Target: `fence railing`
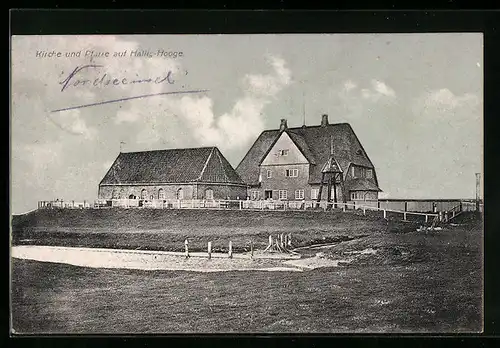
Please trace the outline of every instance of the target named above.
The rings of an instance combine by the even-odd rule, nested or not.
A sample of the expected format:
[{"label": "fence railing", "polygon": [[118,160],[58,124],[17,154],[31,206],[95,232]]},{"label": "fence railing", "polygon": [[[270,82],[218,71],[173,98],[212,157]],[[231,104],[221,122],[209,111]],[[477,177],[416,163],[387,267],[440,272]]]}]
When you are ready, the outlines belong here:
[{"label": "fence railing", "polygon": [[[413,201],[396,201],[398,209],[394,209],[395,205],[390,205],[391,201],[349,201],[345,203],[341,202],[336,203],[323,201],[319,202],[315,201],[248,200],[224,200],[220,199],[210,200],[191,199],[187,200],[170,200],[154,199],[150,200],[132,199],[113,199],[109,200],[96,200],[92,203],[88,201],[65,201],[61,200],[51,201],[41,201],[37,204],[39,209],[101,209],[117,207],[124,208],[176,209],[212,209],[281,211],[294,210],[337,210],[362,212],[365,216],[367,211],[378,212],[385,218],[393,217],[407,221],[411,218],[418,219],[428,222],[433,219],[440,221],[447,221],[463,211],[476,211],[476,202],[462,201],[454,201],[455,205],[449,207],[444,205],[439,207],[449,209],[437,211],[435,203],[431,206],[425,204],[420,206],[421,211],[417,210],[418,206],[409,204]],[[484,204],[479,204],[481,212]]]}]

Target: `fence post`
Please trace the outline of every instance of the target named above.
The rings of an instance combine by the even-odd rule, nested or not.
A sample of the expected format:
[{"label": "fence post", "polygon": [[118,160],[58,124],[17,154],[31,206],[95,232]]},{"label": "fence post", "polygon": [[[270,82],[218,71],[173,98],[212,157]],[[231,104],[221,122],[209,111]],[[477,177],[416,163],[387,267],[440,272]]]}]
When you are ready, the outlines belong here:
[{"label": "fence post", "polygon": [[229,250],[228,254],[229,258],[232,258],[232,241],[229,241]]},{"label": "fence post", "polygon": [[383,214],[384,220],[387,216],[386,209],[383,210]]},{"label": "fence post", "polygon": [[288,239],[287,241],[288,245],[286,246],[290,246],[291,248],[292,244],[291,240],[292,242],[291,233],[288,234]]},{"label": "fence post", "polygon": [[427,224],[428,220],[428,216],[429,215],[425,214],[425,221]]},{"label": "fence post", "polygon": [[188,239],[186,238],[184,243],[185,245],[185,257],[186,259],[189,258],[189,252],[188,243]]},{"label": "fence post", "polygon": [[239,204],[239,210],[242,210],[242,202],[240,199]]},{"label": "fence post", "polygon": [[342,209],[344,213],[346,210],[346,204],[343,204],[343,208]]},{"label": "fence post", "polygon": [[366,208],[367,207],[363,206],[363,215],[366,215]]},{"label": "fence post", "polygon": [[406,221],[407,219],[407,214],[405,211],[403,215],[404,215],[404,216],[403,220]]},{"label": "fence post", "polygon": [[284,242],[283,238],[283,234],[281,232],[280,237],[280,247],[283,247],[283,242]]},{"label": "fence post", "polygon": [[211,259],[211,242],[208,242],[208,259]]},{"label": "fence post", "polygon": [[442,220],[442,214],[441,210],[438,214],[438,218],[441,223]]},{"label": "fence post", "polygon": [[445,211],[444,216],[444,221],[447,222],[448,222],[448,211]]}]

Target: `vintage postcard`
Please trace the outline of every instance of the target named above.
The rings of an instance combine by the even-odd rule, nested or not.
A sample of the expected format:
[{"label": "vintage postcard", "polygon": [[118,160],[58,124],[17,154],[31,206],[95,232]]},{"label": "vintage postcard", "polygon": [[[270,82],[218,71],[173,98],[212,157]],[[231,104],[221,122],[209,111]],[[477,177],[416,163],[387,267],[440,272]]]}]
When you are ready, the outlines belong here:
[{"label": "vintage postcard", "polygon": [[350,34],[11,36],[11,332],[15,334],[272,333],[478,333],[483,331],[483,38],[479,33],[440,33],[432,34]]}]

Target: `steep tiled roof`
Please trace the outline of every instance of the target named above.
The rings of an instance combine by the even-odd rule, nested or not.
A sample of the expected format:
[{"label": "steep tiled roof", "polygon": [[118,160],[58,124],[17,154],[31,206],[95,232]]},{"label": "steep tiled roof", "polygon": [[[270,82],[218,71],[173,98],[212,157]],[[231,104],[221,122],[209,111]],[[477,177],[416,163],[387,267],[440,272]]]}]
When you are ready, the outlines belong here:
[{"label": "steep tiled roof", "polygon": [[[290,128],[286,130],[291,137],[312,165],[311,166],[309,182],[314,183],[319,183],[321,179],[321,171],[323,166],[329,158],[331,153],[331,141],[333,141],[334,156],[343,171],[346,172],[350,163],[373,168],[374,167],[361,145],[350,125],[346,123],[341,123],[337,124],[331,124],[324,126],[313,126]],[[263,156],[264,156],[280,134],[280,130],[269,130],[262,132],[246,155],[236,169],[241,178],[248,184],[258,184],[259,166]],[[313,163],[309,158],[315,159]]]},{"label": "steep tiled roof", "polygon": [[154,183],[172,183],[199,182],[226,183],[243,184],[243,182],[237,173],[216,147],[203,147],[199,148],[173,149],[137,152],[120,153],[100,184]]},{"label": "steep tiled roof", "polygon": [[381,192],[383,190],[380,190],[376,184],[371,180],[363,178],[356,178],[354,179],[346,180],[345,185],[346,191],[377,191]]}]

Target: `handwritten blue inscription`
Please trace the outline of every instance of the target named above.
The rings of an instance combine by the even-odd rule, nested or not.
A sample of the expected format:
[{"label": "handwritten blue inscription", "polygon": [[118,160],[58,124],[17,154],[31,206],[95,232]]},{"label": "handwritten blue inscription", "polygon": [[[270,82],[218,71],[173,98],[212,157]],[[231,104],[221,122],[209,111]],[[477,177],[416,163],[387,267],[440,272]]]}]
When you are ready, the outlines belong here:
[{"label": "handwritten blue inscription", "polygon": [[[133,79],[121,76],[119,77],[113,77],[105,73],[96,77],[91,79],[87,78],[82,78],[81,74],[90,70],[102,68],[102,65],[89,64],[89,65],[78,66],[58,84],[62,85],[61,92],[82,86],[100,87],[126,85],[141,84],[166,84],[171,85],[175,83],[172,71],[169,71],[162,75],[138,78]],[[95,102],[91,103],[51,110],[52,113],[65,111],[101,105],[151,97],[157,96],[181,94],[190,94],[207,92],[209,90],[203,89],[192,90],[172,91],[157,93],[153,93]]]},{"label": "handwritten blue inscription", "polygon": [[142,77],[133,79],[121,76],[117,77],[110,76],[107,72],[92,79],[86,78],[81,78],[81,74],[90,70],[101,68],[104,66],[102,65],[89,64],[89,65],[78,66],[64,79],[58,83],[62,85],[61,92],[62,92],[72,87],[86,86],[97,87],[115,86],[122,85],[145,84],[160,84],[165,83],[170,84],[174,84],[173,73],[169,71],[162,75],[150,77]]}]

